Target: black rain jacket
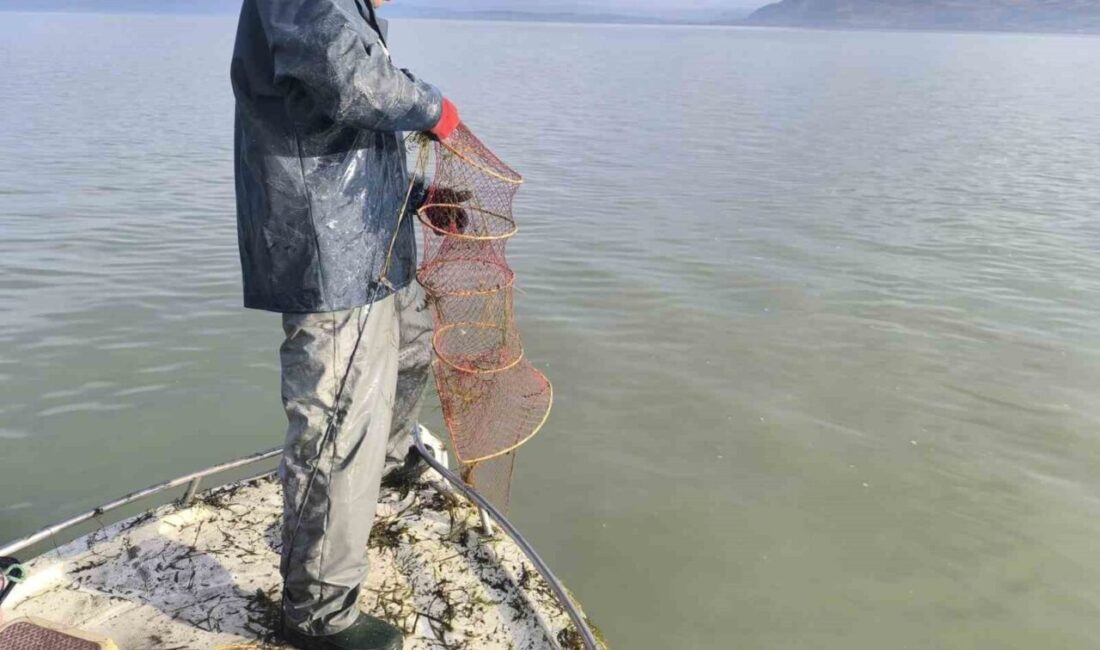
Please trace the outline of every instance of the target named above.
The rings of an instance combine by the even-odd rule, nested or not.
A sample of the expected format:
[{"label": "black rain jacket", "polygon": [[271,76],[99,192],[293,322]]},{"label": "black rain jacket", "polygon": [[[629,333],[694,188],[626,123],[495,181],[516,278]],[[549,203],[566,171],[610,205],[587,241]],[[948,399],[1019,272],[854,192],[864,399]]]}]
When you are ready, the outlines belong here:
[{"label": "black rain jacket", "polygon": [[[392,65],[384,36],[384,24],[377,20],[371,0],[243,0],[230,74],[236,99],[235,166],[239,243],[246,307],[286,313],[313,313],[350,309],[390,295],[391,289],[378,283],[409,182],[402,131],[427,131],[437,123],[443,106],[440,91]],[[395,289],[408,284],[415,274],[414,218],[403,219],[387,278]]]}]

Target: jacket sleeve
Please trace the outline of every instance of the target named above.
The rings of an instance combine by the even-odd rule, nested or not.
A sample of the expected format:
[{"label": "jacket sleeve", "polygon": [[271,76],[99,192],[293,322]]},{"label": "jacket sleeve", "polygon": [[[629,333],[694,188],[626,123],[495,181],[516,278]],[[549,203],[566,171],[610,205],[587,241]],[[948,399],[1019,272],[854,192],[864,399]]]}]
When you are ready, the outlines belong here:
[{"label": "jacket sleeve", "polygon": [[301,99],[294,94],[305,94],[313,108],[337,124],[366,130],[387,131],[427,131],[438,122],[442,109],[442,96],[439,90],[393,65],[380,38],[365,38],[356,28],[361,16],[351,14],[335,0],[275,0],[257,2],[256,7],[272,54],[275,86],[285,88],[293,100]]}]

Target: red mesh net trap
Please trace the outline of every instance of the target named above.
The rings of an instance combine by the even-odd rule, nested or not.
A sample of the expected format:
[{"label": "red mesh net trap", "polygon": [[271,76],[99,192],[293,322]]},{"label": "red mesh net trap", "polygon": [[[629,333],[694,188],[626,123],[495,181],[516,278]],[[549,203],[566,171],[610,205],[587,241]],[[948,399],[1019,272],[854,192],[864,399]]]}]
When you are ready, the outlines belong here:
[{"label": "red mesh net trap", "polygon": [[436,382],[444,416],[458,460],[466,466],[466,476],[491,499],[506,506],[515,450],[538,432],[548,417],[552,402],[552,387],[547,378],[525,359],[522,342],[514,320],[513,293],[515,277],[506,260],[506,243],[517,232],[512,203],[523,178],[499,159],[462,124],[446,141],[434,143],[435,171],[425,202],[418,213],[424,235],[423,262],[417,274],[433,305]]}]

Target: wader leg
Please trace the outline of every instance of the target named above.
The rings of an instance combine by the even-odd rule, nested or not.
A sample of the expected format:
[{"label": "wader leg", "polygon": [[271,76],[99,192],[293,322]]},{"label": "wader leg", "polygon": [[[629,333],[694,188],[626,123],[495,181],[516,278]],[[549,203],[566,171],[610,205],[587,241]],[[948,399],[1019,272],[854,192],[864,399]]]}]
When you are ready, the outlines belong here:
[{"label": "wader leg", "polygon": [[422,408],[425,389],[431,375],[433,323],[425,292],[418,282],[414,281],[395,295],[400,334],[400,348],[396,399],[391,433],[387,451],[387,464],[402,464],[413,444],[412,433]]},{"label": "wader leg", "polygon": [[[284,488],[284,516],[282,570],[285,580],[284,608],[287,622],[310,635],[336,634],[351,625],[358,618],[357,600],[368,570],[367,542],[373,523],[393,411],[399,344],[394,298],[389,297],[368,307],[332,313],[283,315],[286,338],[281,349],[283,403],[289,421],[286,444],[280,471]],[[335,442],[324,442],[327,424],[345,371],[348,377],[338,408]],[[307,498],[306,491],[315,462],[318,468]],[[358,349],[351,361],[360,327],[364,328]]]}]

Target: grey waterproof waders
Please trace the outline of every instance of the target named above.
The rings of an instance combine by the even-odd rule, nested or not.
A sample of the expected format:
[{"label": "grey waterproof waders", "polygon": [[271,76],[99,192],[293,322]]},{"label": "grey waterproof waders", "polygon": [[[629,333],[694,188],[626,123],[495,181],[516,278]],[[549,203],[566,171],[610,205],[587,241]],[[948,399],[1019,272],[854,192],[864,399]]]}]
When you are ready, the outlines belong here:
[{"label": "grey waterproof waders", "polygon": [[[332,635],[351,627],[359,615],[357,600],[368,570],[367,542],[372,526],[385,462],[401,463],[409,449],[431,363],[431,319],[422,288],[415,282],[393,295],[368,306],[338,312],[311,314],[285,314],[282,321],[286,337],[281,349],[282,396],[289,424],[280,472],[284,488],[284,525],[281,569],[285,580],[284,613],[288,624],[310,635]],[[338,421],[335,438],[324,444],[327,425],[335,409]],[[346,372],[347,377],[339,404],[333,405]],[[311,474],[314,480],[306,495]]]}]

